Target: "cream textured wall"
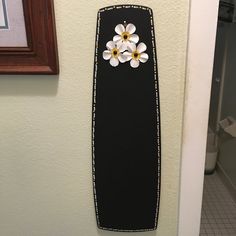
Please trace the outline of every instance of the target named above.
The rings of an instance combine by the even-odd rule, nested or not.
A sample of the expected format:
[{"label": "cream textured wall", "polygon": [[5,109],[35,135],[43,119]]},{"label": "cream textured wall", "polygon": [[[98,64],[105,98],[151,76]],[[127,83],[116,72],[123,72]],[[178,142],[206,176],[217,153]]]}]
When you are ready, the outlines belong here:
[{"label": "cream textured wall", "polygon": [[158,0],[137,1],[95,0],[55,0],[58,39],[61,69],[60,76],[0,76],[0,112],[1,116],[0,135],[0,236],[92,236],[129,235],[125,233],[114,233],[97,230],[96,225],[92,191],[91,168],[91,114],[94,46],[97,9],[108,5],[126,3],[142,4],[152,8],[154,12],[157,44],[161,103],[162,137],[162,189],[159,228],[157,232],[139,233],[131,235],[167,236],[173,236],[177,235],[180,160],[185,73],[185,59],[186,55],[189,0]]}]

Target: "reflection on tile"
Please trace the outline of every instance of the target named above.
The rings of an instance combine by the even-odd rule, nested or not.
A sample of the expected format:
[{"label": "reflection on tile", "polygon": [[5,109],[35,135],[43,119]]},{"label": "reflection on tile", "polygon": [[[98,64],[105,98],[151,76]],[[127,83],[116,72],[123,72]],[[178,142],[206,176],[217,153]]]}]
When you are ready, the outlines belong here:
[{"label": "reflection on tile", "polygon": [[201,223],[200,236],[236,236],[236,204],[230,194],[226,187],[225,187],[217,173],[212,174],[214,175],[206,175],[205,177],[204,186],[203,201]]}]

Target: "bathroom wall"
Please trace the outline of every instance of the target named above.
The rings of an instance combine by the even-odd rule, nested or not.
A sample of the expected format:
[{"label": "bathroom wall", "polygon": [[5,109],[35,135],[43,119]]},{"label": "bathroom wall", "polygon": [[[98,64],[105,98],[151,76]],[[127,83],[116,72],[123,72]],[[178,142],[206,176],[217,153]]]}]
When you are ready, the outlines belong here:
[{"label": "bathroom wall", "polygon": [[228,32],[227,30],[228,36],[227,35],[228,41],[228,49],[227,53],[226,72],[225,81],[224,85],[223,98],[222,107],[221,118],[223,119],[229,115],[233,116],[236,120],[236,92],[235,94],[236,86],[236,68],[235,64],[236,58],[236,43],[235,45],[236,39],[236,24],[230,24],[228,27]]},{"label": "bathroom wall", "polygon": [[220,0],[220,1],[234,4],[234,1],[236,0]]},{"label": "bathroom wall", "polygon": [[175,0],[150,0],[146,1],[136,0],[127,1],[107,0],[93,1],[81,0],[54,0],[55,4],[61,72],[59,76],[0,76],[0,112],[1,116],[0,135],[0,235],[7,236],[105,236],[118,234],[98,230],[96,225],[92,189],[91,166],[91,113],[94,47],[96,23],[96,15],[99,8],[109,5],[125,3],[141,4],[151,7],[154,12],[157,46],[160,88],[162,143],[162,176],[160,218],[158,232],[139,233],[131,235],[170,236],[177,236],[179,189],[180,161],[185,77],[189,0],[179,0],[177,5]]},{"label": "bathroom wall", "polygon": [[[221,120],[229,116],[233,116],[236,120],[236,68],[235,64],[236,58],[236,24],[230,24],[228,31],[228,47],[226,69],[226,73],[223,94],[222,109],[221,116]],[[236,189],[236,138],[230,139],[223,142],[220,148],[219,158],[219,162],[221,166],[232,186]]]},{"label": "bathroom wall", "polygon": [[[233,40],[235,39],[235,24],[224,21],[218,21],[217,34],[216,41],[215,54],[213,75],[212,84],[211,97],[211,101],[209,117],[209,125],[212,130],[216,132],[218,123],[220,120],[225,118],[226,113],[232,113],[232,111],[236,113],[236,110],[232,108],[232,102],[235,95],[230,90],[234,82],[230,80],[232,80],[234,72],[234,66],[231,65],[234,59],[234,44]],[[221,93],[221,83],[225,87]],[[224,99],[221,98],[221,94],[225,95]],[[235,2],[233,1],[228,1],[224,0],[223,2]],[[224,71],[226,72],[224,77]],[[221,105],[221,100],[223,102]],[[227,104],[227,106],[224,105]]]},{"label": "bathroom wall", "polygon": [[209,125],[211,129],[215,132],[217,128],[218,118],[218,114],[220,97],[221,81],[223,80],[223,76],[222,76],[224,60],[226,44],[226,38],[229,26],[229,24],[227,23],[222,22],[218,22],[217,31],[216,42],[214,60],[214,65],[212,81],[211,96],[210,104],[209,121]]}]

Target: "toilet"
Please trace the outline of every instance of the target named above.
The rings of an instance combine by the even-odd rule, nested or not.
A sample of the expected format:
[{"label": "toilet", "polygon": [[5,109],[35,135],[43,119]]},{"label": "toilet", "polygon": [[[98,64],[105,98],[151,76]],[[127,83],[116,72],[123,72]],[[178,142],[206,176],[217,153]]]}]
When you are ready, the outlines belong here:
[{"label": "toilet", "polygon": [[208,128],[207,144],[206,151],[205,168],[205,174],[210,174],[214,173],[214,172],[216,165],[217,160],[218,148],[216,146],[215,142],[216,136],[214,132],[213,132],[211,128]]}]

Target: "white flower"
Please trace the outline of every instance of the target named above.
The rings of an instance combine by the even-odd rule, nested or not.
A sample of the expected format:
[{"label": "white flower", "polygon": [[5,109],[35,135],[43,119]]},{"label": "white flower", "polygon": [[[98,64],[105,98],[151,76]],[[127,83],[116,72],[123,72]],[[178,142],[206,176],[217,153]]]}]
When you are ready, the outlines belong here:
[{"label": "white flower", "polygon": [[126,47],[131,43],[138,43],[139,39],[139,36],[136,34],[133,33],[137,30],[136,29],[135,25],[134,25],[130,23],[126,27],[122,24],[118,24],[115,28],[115,32],[119,35],[115,35],[112,40],[118,44],[122,43],[126,45]]},{"label": "white flower", "polygon": [[108,50],[105,50],[103,53],[103,58],[106,60],[110,60],[110,65],[114,67],[118,66],[120,61],[122,63],[123,63],[127,61],[127,59],[125,55],[121,53],[124,52],[126,49],[126,47],[122,44],[117,45],[115,42],[111,41],[110,41],[108,42],[107,42],[106,46]]},{"label": "white flower", "polygon": [[136,68],[139,66],[140,62],[145,63],[148,59],[149,57],[147,53],[143,53],[146,51],[147,47],[144,43],[141,42],[136,48],[136,45],[132,43],[133,44],[128,45],[127,49],[129,50],[123,53],[127,57],[127,61],[131,61],[130,62],[131,67]]}]

